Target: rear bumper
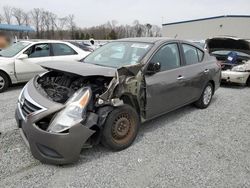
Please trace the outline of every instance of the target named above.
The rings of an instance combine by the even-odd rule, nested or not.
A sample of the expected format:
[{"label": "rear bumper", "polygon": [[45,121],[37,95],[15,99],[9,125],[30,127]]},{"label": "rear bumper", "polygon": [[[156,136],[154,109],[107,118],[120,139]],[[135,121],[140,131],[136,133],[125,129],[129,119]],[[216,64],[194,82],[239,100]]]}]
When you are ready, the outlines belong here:
[{"label": "rear bumper", "polygon": [[40,161],[44,163],[57,164],[66,164],[76,162],[78,159],[82,148],[84,144],[88,139],[95,131],[88,128],[81,124],[77,124],[70,129],[68,133],[51,133],[40,129],[36,124],[31,122],[28,120],[24,120],[18,107],[16,110],[15,117],[22,136],[26,144],[30,149],[33,156]]},{"label": "rear bumper", "polygon": [[248,78],[250,74],[250,72],[237,72],[228,70],[226,71],[222,71],[222,81],[227,82],[233,83],[246,84]]}]

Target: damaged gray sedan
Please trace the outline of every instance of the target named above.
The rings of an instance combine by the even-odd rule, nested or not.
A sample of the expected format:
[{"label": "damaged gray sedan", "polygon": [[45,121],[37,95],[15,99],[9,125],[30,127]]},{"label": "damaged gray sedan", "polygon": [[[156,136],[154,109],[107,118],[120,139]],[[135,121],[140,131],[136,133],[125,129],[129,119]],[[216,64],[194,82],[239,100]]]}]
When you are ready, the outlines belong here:
[{"label": "damaged gray sedan", "polygon": [[194,103],[199,108],[208,108],[215,90],[219,87],[221,71],[220,66],[215,59],[198,46],[188,42],[161,38],[138,38],[136,39],[125,39],[112,42],[105,45],[88,56],[81,62],[54,62],[41,65],[49,71],[36,77],[26,85],[20,95],[16,112],[16,119],[22,135],[26,143],[29,147],[34,157],[44,163],[65,164],[77,161],[82,149],[101,143],[112,150],[118,151],[129,147],[135,139],[141,123],[159,116],[188,104]]}]

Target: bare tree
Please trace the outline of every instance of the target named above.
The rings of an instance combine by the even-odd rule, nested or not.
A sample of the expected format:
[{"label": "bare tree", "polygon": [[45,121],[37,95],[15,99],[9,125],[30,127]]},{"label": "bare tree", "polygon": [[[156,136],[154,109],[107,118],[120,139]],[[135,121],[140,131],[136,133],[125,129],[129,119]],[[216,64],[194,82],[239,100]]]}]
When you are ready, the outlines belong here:
[{"label": "bare tree", "polygon": [[131,29],[133,34],[131,35],[134,37],[139,37],[146,36],[144,34],[145,30],[145,26],[141,24],[140,24],[138,20],[135,20],[133,23],[133,27]]},{"label": "bare tree", "polygon": [[16,20],[18,25],[22,25],[24,21],[23,17],[24,15],[24,11],[22,9],[18,8],[13,8],[12,10],[12,14],[13,16]]},{"label": "bare tree", "polygon": [[55,29],[57,26],[57,19],[58,19],[56,14],[55,14],[51,12],[50,14],[50,18],[51,22],[50,20],[51,24],[51,37],[54,38],[55,34]]},{"label": "bare tree", "polygon": [[31,15],[33,23],[36,29],[36,37],[39,38],[40,36],[40,27],[41,21],[42,11],[43,13],[42,9],[36,8],[35,8],[31,11]]},{"label": "bare tree", "polygon": [[161,35],[161,28],[160,27],[156,25],[152,25],[152,30],[151,28],[152,34],[152,35],[156,37],[160,37]]},{"label": "bare tree", "polygon": [[4,17],[0,14],[0,22],[1,24],[4,20]]},{"label": "bare tree", "polygon": [[73,40],[74,36],[74,32],[76,28],[76,25],[74,19],[75,18],[73,14],[69,14],[71,15],[68,15],[68,22],[69,28],[71,32],[71,37]]},{"label": "bare tree", "polygon": [[41,25],[42,23],[41,27],[43,31],[44,28],[46,31],[46,37],[49,38],[50,38],[50,25],[51,27],[50,12],[48,11],[43,11],[42,14],[42,21]]},{"label": "bare tree", "polygon": [[57,27],[58,30],[64,30],[66,25],[68,24],[68,18],[66,17],[61,17],[63,18],[58,18],[58,22]]},{"label": "bare tree", "polygon": [[31,22],[30,17],[30,16],[28,12],[23,12],[23,21],[26,26],[29,26],[30,24],[30,20]]},{"label": "bare tree", "polygon": [[4,6],[3,9],[4,17],[7,24],[11,24],[12,20],[12,7],[8,6]]},{"label": "bare tree", "polygon": [[[39,8],[33,8],[30,12],[26,12],[19,8],[15,8],[8,6],[3,7],[3,12],[0,16],[0,23],[5,22],[9,24],[14,21],[19,25],[33,26],[36,30],[36,34],[30,34],[31,37],[37,38],[70,39],[87,39],[91,38],[100,39],[112,39],[128,37],[158,36],[160,36],[161,28],[156,25],[152,25],[149,23],[145,24],[141,24],[137,19],[130,25],[120,25],[117,20],[112,20],[100,25],[87,28],[80,28],[76,26],[75,19],[75,15],[71,14],[65,17],[59,17],[52,12]],[[23,34],[21,32],[20,36]]]},{"label": "bare tree", "polygon": [[64,31],[66,26],[68,23],[68,17],[64,17],[62,18],[58,18],[57,21],[56,27],[59,32],[60,39],[62,40],[63,38]]},{"label": "bare tree", "polygon": [[116,26],[117,26],[118,22],[117,20],[112,20],[111,22],[113,30]]},{"label": "bare tree", "polygon": [[47,24],[46,11],[42,10],[41,9],[40,22],[40,27],[39,25],[40,29],[40,38],[45,38],[46,37],[45,32],[46,32]]},{"label": "bare tree", "polygon": [[152,36],[151,31],[152,25],[148,23],[146,24],[147,32],[147,37]]}]

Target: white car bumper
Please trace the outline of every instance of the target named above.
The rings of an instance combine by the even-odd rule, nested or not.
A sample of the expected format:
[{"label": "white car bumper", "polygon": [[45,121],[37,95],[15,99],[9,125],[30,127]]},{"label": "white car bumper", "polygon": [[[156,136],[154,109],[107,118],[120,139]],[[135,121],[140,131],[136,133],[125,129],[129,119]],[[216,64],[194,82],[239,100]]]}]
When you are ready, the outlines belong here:
[{"label": "white car bumper", "polygon": [[222,71],[222,77],[221,79],[228,82],[243,84],[246,84],[246,82],[250,74],[250,72],[238,72],[227,70],[226,71]]}]

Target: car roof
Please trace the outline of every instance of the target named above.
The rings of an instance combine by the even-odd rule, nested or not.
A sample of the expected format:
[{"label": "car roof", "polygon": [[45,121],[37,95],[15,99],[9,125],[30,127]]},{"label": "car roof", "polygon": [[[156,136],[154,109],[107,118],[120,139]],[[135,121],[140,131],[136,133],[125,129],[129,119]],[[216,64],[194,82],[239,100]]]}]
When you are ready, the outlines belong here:
[{"label": "car roof", "polygon": [[138,42],[153,43],[162,42],[176,40],[176,39],[169,38],[165,37],[138,37],[136,38],[127,38],[117,40],[120,41],[134,42]]},{"label": "car roof", "polygon": [[33,44],[44,43],[69,43],[69,42],[57,40],[23,40],[18,42],[28,42]]},{"label": "car roof", "polygon": [[196,43],[186,40],[176,39],[165,37],[140,37],[136,38],[130,38],[120,39],[116,41],[132,42],[139,42],[150,43],[160,45],[166,42],[175,42],[177,41],[183,43],[189,44],[195,46],[201,50],[204,51],[204,50],[201,46],[196,44]]}]

